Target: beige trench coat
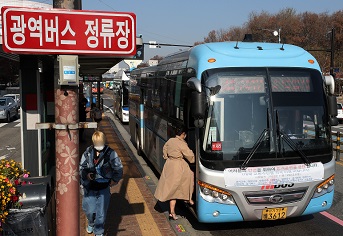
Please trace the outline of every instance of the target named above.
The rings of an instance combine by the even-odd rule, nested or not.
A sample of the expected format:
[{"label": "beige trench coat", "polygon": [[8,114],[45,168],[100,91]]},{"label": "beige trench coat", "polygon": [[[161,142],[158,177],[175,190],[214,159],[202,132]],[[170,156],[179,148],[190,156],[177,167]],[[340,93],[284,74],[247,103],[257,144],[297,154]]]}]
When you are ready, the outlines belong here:
[{"label": "beige trench coat", "polygon": [[194,173],[190,169],[188,163],[183,159],[186,158],[190,163],[194,163],[195,159],[193,151],[189,148],[186,142],[181,138],[177,136],[177,137],[169,139],[166,143],[163,148],[163,158],[167,160],[163,168],[155,193],[155,198],[162,202],[173,199],[187,200],[187,201],[191,200],[194,186]]}]

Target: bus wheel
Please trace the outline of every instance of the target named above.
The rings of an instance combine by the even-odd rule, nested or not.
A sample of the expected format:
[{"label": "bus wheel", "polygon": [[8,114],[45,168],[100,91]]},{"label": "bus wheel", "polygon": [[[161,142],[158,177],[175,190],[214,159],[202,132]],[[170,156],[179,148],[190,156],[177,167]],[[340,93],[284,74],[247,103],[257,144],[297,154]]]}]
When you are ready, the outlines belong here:
[{"label": "bus wheel", "polygon": [[142,151],[140,145],[140,141],[139,136],[140,135],[136,134],[136,144],[137,154],[140,156],[142,156]]}]

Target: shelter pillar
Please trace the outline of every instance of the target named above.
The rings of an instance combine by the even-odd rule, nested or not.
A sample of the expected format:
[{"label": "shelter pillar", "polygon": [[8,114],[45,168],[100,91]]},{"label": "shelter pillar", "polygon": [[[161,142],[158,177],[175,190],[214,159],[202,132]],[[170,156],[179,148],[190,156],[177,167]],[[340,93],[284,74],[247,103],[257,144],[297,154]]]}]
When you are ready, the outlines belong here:
[{"label": "shelter pillar", "polygon": [[[79,197],[79,173],[78,169],[79,161],[79,130],[60,130],[56,129],[55,135],[56,141],[56,236],[80,236]],[[55,86],[55,124],[75,124],[79,122],[78,107],[79,103],[78,86],[64,86],[62,87],[58,85],[59,73],[59,65],[56,59],[54,76]],[[54,0],[53,3],[54,8],[75,9],[81,9],[81,0],[76,0],[72,1],[68,0]]]},{"label": "shelter pillar", "polygon": [[33,176],[37,176],[41,175],[40,167],[40,155],[38,135],[40,133],[35,128],[35,123],[39,121],[39,112],[38,105],[40,92],[39,87],[38,56],[29,55],[20,55],[20,77],[21,99],[21,130],[22,162],[25,168],[29,170]]}]

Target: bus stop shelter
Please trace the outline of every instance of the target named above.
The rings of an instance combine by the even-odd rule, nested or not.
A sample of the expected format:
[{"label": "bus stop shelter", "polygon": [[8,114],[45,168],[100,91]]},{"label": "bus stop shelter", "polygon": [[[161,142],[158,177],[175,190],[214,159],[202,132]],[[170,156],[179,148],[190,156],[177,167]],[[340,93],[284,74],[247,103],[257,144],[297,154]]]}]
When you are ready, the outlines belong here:
[{"label": "bus stop shelter", "polygon": [[[125,58],[133,58],[137,48],[143,45],[141,38],[136,38],[135,17],[134,13],[124,13],[35,9],[3,7],[1,12],[2,16],[2,48],[7,55],[19,55],[20,67],[20,82],[22,103],[21,110],[22,161],[26,169],[30,170],[33,176],[49,174],[53,172],[56,177],[56,207],[57,235],[79,235],[79,183],[78,179],[79,143],[78,128],[83,127],[87,128],[87,124],[78,123],[79,76],[100,76]],[[61,8],[64,1],[54,1],[54,7]],[[50,30],[46,35],[36,30]],[[58,30],[57,25],[63,26]],[[86,24],[82,29],[81,24]],[[100,33],[95,31],[102,29]]]}]

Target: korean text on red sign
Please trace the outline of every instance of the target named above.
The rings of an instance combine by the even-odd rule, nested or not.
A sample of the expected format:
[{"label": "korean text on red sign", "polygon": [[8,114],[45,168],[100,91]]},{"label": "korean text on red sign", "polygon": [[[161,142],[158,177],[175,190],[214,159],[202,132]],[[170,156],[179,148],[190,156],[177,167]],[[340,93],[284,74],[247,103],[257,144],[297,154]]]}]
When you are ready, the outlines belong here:
[{"label": "korean text on red sign", "polygon": [[60,54],[97,54],[120,55],[135,55],[136,51],[136,16],[132,13],[79,11],[75,10],[71,11],[51,9],[51,10],[10,7],[2,7],[3,31],[3,47],[4,51],[17,53]]}]

